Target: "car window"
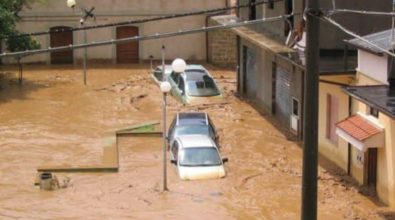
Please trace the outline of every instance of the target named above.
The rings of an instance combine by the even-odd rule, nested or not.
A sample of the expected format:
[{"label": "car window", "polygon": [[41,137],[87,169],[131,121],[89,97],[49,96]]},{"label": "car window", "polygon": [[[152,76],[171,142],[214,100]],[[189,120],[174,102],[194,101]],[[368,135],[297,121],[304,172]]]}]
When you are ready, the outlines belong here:
[{"label": "car window", "polygon": [[179,75],[178,73],[172,72],[171,75],[171,77],[176,84],[178,85]]},{"label": "car window", "polygon": [[154,72],[154,77],[159,81],[163,81],[162,78],[163,77],[162,70],[158,68],[156,68]]},{"label": "car window", "polygon": [[211,136],[214,141],[216,137],[215,138],[216,135],[214,129],[210,126],[209,125],[209,130],[210,138]]},{"label": "car window", "polygon": [[173,136],[174,131],[177,118],[175,117],[172,122],[169,128],[168,132],[168,136],[169,138]]},{"label": "car window", "polygon": [[187,83],[188,85],[188,95],[193,96],[215,96],[220,94],[220,93],[213,79],[207,75],[204,75],[201,80],[188,81]]},{"label": "car window", "polygon": [[208,129],[206,125],[186,125],[184,126],[177,126],[175,133],[177,136],[186,135],[200,134],[204,135],[208,135],[209,133]]},{"label": "car window", "polygon": [[184,93],[185,91],[185,86],[184,81],[182,77],[179,77],[180,80],[178,86],[180,90]]},{"label": "car window", "polygon": [[179,149],[178,143],[176,140],[173,145],[172,150],[173,158],[176,160],[178,160],[178,147]]},{"label": "car window", "polygon": [[220,157],[216,148],[212,147],[192,147],[190,148],[186,148],[181,151],[179,157],[180,161],[179,162],[180,166],[217,166],[222,164],[221,161]]}]

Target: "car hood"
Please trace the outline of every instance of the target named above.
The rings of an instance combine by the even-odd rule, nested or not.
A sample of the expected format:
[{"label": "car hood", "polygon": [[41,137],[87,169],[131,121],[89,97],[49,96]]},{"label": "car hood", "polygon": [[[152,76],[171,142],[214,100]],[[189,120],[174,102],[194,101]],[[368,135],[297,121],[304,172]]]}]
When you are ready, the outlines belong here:
[{"label": "car hood", "polygon": [[223,165],[219,165],[221,166],[209,166],[195,167],[191,167],[179,166],[178,168],[178,172],[180,179],[185,180],[191,180],[208,179],[212,179],[221,178],[225,176],[225,171]]}]

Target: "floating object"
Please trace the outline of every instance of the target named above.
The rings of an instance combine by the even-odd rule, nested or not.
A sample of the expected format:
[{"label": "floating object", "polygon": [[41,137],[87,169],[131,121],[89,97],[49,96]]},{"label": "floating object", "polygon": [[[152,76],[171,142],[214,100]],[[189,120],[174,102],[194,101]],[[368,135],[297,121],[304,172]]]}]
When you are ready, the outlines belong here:
[{"label": "floating object", "polygon": [[53,186],[53,178],[52,173],[48,172],[44,172],[39,175],[40,179],[39,186],[40,184],[40,189],[45,190],[51,190],[53,189],[52,184]]},{"label": "floating object", "polygon": [[60,188],[64,188],[68,185],[69,179],[66,180],[65,187],[59,186],[59,182],[55,176],[50,172],[57,172],[68,173],[72,172],[77,173],[93,173],[114,172],[118,172],[119,168],[119,152],[117,140],[118,136],[147,137],[162,137],[162,132],[160,128],[160,122],[155,121],[132,126],[127,128],[116,131],[115,137],[111,137],[103,139],[104,145],[103,151],[102,164],[95,165],[79,166],[74,165],[48,166],[42,166],[37,168],[37,174],[34,185],[40,185],[41,189],[49,190],[53,190],[55,187]]}]

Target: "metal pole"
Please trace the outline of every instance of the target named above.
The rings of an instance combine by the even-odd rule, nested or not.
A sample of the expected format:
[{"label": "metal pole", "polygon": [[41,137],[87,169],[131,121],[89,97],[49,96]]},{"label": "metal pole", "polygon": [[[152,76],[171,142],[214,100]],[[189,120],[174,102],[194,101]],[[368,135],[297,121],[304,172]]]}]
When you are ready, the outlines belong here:
[{"label": "metal pole", "polygon": [[162,80],[163,82],[166,81],[165,70],[165,47],[166,46],[162,45],[161,56],[162,54]]},{"label": "metal pole", "polygon": [[319,7],[319,0],[307,0],[307,25],[306,66],[305,82],[304,105],[304,136],[303,159],[302,193],[301,220],[313,220],[317,219],[317,189],[318,143],[318,105],[319,83],[319,18],[314,17],[318,15]]},{"label": "metal pole", "polygon": [[[167,185],[167,174],[166,159],[167,144],[166,119],[166,99],[167,93],[164,92],[163,95],[163,131],[162,129],[163,137],[163,191],[167,191],[168,190]],[[161,54],[162,52],[162,82],[164,82],[166,81],[165,72],[165,47],[163,44]]]},{"label": "metal pole", "polygon": [[[87,83],[87,49],[85,46],[84,50],[83,65],[84,82],[84,85],[88,84]],[[84,44],[88,43],[87,42],[87,35],[86,30],[83,31],[84,39]],[[82,21],[81,24],[82,28],[84,25],[84,21]]]},{"label": "metal pole", "polygon": [[166,136],[167,138],[166,125],[166,111],[167,97],[167,93],[163,93],[163,191],[167,191],[168,190],[167,185],[167,168],[166,164],[167,158],[167,148],[167,143]]},{"label": "metal pole", "polygon": [[18,63],[19,73],[19,85],[22,85],[23,79],[23,71],[21,61],[20,63],[21,58],[19,56],[17,59]]}]

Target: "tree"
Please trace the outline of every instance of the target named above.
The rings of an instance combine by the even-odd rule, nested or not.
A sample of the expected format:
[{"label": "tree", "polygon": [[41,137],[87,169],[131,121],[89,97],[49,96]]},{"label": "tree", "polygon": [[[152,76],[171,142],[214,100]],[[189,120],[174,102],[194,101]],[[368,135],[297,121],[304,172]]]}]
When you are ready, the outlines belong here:
[{"label": "tree", "polygon": [[24,34],[16,30],[16,23],[21,19],[18,14],[24,7],[30,8],[30,6],[33,0],[0,0],[0,39],[4,39],[7,50],[11,51],[11,52],[28,50],[41,48],[39,42],[29,36],[15,36],[17,35]]}]

